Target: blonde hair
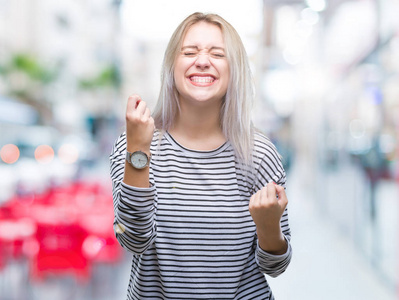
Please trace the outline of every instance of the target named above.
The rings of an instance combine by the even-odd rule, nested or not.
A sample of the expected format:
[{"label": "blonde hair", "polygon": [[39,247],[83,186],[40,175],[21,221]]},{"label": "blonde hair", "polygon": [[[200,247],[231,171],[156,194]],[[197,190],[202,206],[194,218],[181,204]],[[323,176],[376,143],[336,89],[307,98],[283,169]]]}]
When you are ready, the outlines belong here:
[{"label": "blonde hair", "polygon": [[252,76],[246,52],[240,37],[232,25],[217,14],[205,14],[197,12],[187,17],[175,30],[168,44],[165,52],[161,74],[161,87],[158,100],[153,115],[156,127],[163,131],[170,129],[174,121],[179,108],[178,95],[174,82],[174,65],[177,56],[180,52],[185,35],[191,26],[199,22],[204,22],[216,25],[220,28],[224,39],[226,56],[229,63],[230,73],[230,77],[228,86],[221,110],[220,117],[220,125],[226,138],[232,145],[236,155],[240,161],[246,165],[252,165],[253,135],[254,131],[251,119],[251,113],[254,97],[254,92]]}]

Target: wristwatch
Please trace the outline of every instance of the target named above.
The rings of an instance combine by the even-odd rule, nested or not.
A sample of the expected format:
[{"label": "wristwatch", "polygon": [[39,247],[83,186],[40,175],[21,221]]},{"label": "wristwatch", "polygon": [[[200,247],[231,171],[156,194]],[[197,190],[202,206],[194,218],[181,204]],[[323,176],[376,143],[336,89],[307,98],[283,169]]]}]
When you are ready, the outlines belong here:
[{"label": "wristwatch", "polygon": [[144,152],[140,151],[136,151],[132,153],[127,151],[126,152],[126,159],[128,163],[132,165],[135,169],[143,169],[149,165],[151,157],[151,153],[150,155],[148,155]]}]

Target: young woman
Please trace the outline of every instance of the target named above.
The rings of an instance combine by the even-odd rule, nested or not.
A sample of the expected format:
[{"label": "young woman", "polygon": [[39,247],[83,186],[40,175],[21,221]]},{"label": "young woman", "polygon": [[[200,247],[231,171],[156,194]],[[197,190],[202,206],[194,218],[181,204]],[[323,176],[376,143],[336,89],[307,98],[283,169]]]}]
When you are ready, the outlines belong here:
[{"label": "young woman", "polygon": [[124,248],[133,253],[133,260],[127,299],[274,299],[264,274],[275,277],[285,271],[291,259],[290,232],[286,207],[288,202],[285,192],[285,174],[279,155],[270,140],[254,130],[249,116],[253,95],[250,70],[244,47],[237,33],[231,25],[218,15],[195,13],[185,19],[174,32],[166,49],[162,72],[162,85],[157,105],[152,116],[145,102],[137,95],[129,96],[126,113],[126,131],[117,139],[110,157],[113,189],[115,220],[114,227],[117,239]]}]

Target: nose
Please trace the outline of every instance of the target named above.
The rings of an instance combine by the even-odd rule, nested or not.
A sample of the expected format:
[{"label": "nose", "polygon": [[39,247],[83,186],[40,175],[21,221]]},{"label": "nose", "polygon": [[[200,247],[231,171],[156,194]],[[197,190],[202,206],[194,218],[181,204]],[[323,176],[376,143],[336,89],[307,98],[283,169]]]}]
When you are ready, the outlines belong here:
[{"label": "nose", "polygon": [[207,53],[200,53],[202,54],[198,54],[195,64],[197,68],[204,69],[206,69],[210,67],[210,63],[209,56]]}]

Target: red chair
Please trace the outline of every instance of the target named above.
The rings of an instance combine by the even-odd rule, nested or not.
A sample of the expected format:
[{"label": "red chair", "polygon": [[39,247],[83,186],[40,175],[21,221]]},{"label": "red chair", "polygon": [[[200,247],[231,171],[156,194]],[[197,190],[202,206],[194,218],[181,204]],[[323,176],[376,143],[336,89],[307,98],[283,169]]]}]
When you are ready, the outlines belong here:
[{"label": "red chair", "polygon": [[86,282],[89,278],[90,272],[90,268],[88,260],[83,254],[82,249],[83,242],[86,237],[85,231],[79,226],[74,223],[42,224],[38,225],[37,235],[36,236],[39,246],[38,253],[32,259],[30,265],[31,275],[34,280],[41,280],[48,275],[70,275],[74,276],[82,282]]},{"label": "red chair", "polygon": [[[12,248],[14,256],[23,255],[29,259],[30,275],[33,280],[42,280],[49,275],[72,275],[84,282],[88,281],[92,264],[97,263],[114,264],[122,258],[123,252],[114,235],[113,228],[113,209],[111,192],[98,183],[88,183],[84,181],[53,187],[43,193],[10,199],[4,207],[0,208],[0,213],[16,220],[29,218],[36,226],[34,234],[24,236],[21,240],[15,239]],[[0,248],[0,268],[4,259]],[[8,247],[0,247],[4,250]]]}]

